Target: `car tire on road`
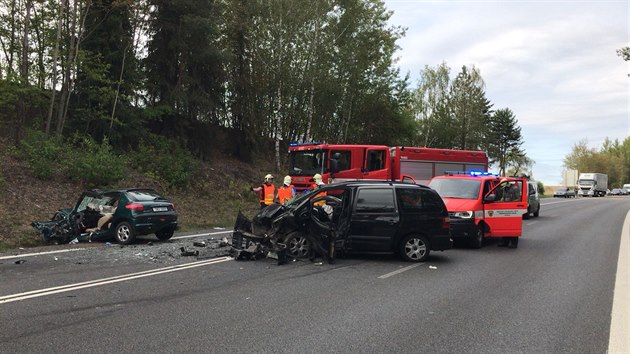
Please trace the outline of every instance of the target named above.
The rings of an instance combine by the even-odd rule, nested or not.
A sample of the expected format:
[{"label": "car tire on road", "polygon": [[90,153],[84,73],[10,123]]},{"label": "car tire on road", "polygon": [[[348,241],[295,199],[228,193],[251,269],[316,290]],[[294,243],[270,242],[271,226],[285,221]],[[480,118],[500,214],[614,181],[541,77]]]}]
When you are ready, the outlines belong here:
[{"label": "car tire on road", "polygon": [[135,238],[134,232],[132,227],[130,223],[124,221],[116,225],[115,231],[115,237],[117,242],[121,244],[129,244],[133,242]]},{"label": "car tire on road", "polygon": [[430,252],[429,242],[425,236],[421,235],[413,235],[413,234],[404,238],[401,244],[400,249],[400,253],[404,260],[412,262],[421,262],[425,260],[428,256]]},{"label": "car tire on road", "polygon": [[[482,247],[484,238],[483,231],[482,227],[477,227],[475,233],[474,237],[475,238],[471,239],[471,244],[472,248],[478,249]],[[527,218],[529,217],[529,213],[523,215],[527,215],[526,219]]]},{"label": "car tire on road", "polygon": [[311,243],[304,235],[299,232],[291,232],[285,237],[284,241],[286,248],[287,256],[293,258],[304,258],[309,257],[313,249]]},{"label": "car tire on road", "polygon": [[169,228],[165,229],[162,229],[156,232],[155,234],[158,239],[162,241],[168,240],[169,239],[173,236],[174,232],[174,230],[172,229],[167,229]]},{"label": "car tire on road", "polygon": [[539,215],[540,210],[540,206],[539,205],[537,209],[533,214],[534,217],[538,217]]}]

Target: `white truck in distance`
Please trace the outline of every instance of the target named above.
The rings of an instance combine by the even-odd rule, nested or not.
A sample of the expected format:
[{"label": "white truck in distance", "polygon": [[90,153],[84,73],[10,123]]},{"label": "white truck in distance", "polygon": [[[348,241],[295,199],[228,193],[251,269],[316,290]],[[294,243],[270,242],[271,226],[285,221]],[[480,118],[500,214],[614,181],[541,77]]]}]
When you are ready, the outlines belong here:
[{"label": "white truck in distance", "polygon": [[578,196],[594,196],[592,197],[604,196],[606,195],[608,186],[607,187],[608,178],[606,174],[596,173],[580,173],[578,180]]}]

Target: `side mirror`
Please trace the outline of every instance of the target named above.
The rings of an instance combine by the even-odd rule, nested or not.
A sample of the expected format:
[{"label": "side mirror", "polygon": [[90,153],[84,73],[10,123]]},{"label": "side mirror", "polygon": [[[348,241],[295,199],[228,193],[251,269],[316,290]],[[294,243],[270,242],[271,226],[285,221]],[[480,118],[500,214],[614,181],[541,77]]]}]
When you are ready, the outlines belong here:
[{"label": "side mirror", "polygon": [[484,197],[484,202],[487,203],[491,203],[495,201],[496,199],[496,195],[494,194],[490,194]]}]

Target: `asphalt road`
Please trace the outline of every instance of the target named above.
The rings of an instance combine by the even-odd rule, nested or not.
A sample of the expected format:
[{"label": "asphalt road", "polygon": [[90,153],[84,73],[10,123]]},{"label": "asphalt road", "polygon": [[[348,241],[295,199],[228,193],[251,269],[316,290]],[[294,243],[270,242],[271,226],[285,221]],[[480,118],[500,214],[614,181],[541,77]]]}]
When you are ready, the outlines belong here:
[{"label": "asphalt road", "polygon": [[[618,256],[623,223],[630,208],[630,197],[606,198],[544,199],[539,217],[524,221],[524,234],[517,249],[500,248],[492,241],[479,250],[462,248],[433,253],[425,264],[406,263],[395,257],[363,256],[341,259],[334,265],[294,262],[278,267],[272,259],[244,262],[221,257],[158,257],[149,243],[123,248],[101,244],[77,251],[23,257],[0,254],[0,353],[72,352],[91,353],[136,352],[249,352],[319,353],[323,352],[406,353],[606,353],[608,348]],[[176,239],[169,247],[189,246],[193,238]]]}]

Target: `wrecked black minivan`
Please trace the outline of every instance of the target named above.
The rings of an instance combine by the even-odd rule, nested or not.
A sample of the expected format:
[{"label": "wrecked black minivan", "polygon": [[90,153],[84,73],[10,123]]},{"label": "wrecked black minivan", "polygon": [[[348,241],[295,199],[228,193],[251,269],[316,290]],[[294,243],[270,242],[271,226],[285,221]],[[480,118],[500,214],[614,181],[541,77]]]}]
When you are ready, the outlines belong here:
[{"label": "wrecked black minivan", "polygon": [[84,191],[73,208],[59,209],[50,221],[34,222],[31,225],[41,232],[42,237],[45,241],[63,244],[73,240],[82,241],[99,241],[113,239],[122,244],[132,243],[137,235],[145,235],[153,233],[161,240],[170,239],[177,228],[177,213],[172,203],[152,189],[128,189],[101,191],[96,189]]},{"label": "wrecked black minivan", "polygon": [[241,251],[254,250],[251,245],[263,245],[275,251],[282,249],[286,250],[287,256],[293,258],[311,257],[314,249],[312,234],[319,234],[321,240],[333,238],[335,252],[344,254],[361,253],[398,253],[405,261],[420,262],[426,260],[431,251],[442,251],[452,248],[449,218],[446,207],[437,193],[428,187],[409,183],[377,181],[352,181],[327,185],[305,194],[301,194],[285,205],[273,204],[260,211],[251,222],[239,213],[233,236],[233,247]]}]

